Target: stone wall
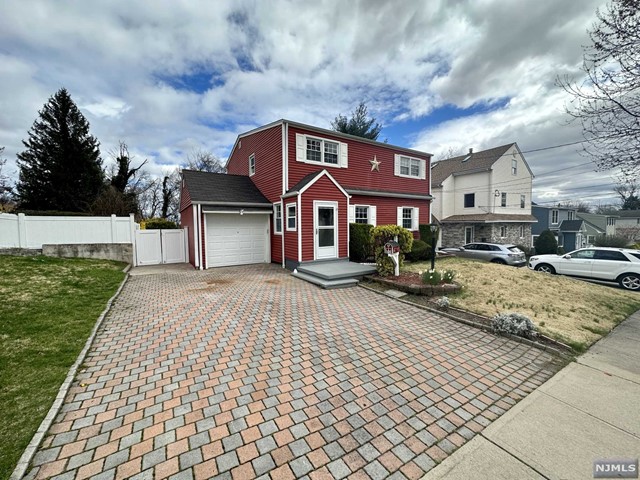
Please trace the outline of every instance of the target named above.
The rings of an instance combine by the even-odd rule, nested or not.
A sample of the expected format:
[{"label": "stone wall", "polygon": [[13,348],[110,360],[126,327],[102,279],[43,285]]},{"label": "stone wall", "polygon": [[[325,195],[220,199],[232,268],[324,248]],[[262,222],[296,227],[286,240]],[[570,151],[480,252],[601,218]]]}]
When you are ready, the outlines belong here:
[{"label": "stone wall", "polygon": [[69,258],[84,258],[114,260],[133,264],[133,245],[130,243],[95,243],[91,244],[43,244],[42,253],[47,256]]},{"label": "stone wall", "polygon": [[0,255],[19,256],[33,256],[42,255],[42,249],[15,248],[0,248]]},{"label": "stone wall", "polygon": [[[481,224],[459,223],[451,224],[447,223],[442,226],[442,246],[447,247],[453,247],[460,246],[465,244],[465,227],[474,226],[474,242],[480,242],[504,244],[515,244],[529,246],[531,239],[531,224],[510,223],[498,224]],[[500,236],[502,226],[506,226],[506,237]],[[520,238],[519,229],[522,224],[524,227],[524,235]]]}]

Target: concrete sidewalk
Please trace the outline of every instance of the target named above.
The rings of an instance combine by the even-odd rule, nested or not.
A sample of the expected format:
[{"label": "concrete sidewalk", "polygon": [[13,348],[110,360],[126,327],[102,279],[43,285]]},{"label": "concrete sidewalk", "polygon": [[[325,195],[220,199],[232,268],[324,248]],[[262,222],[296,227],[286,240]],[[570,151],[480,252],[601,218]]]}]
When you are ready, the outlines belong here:
[{"label": "concrete sidewalk", "polygon": [[593,478],[593,461],[597,459],[637,459],[640,455],[640,312],[636,312],[574,363],[570,364],[488,427],[479,435],[424,476],[422,480],[483,478],[500,479],[520,478],[525,479],[580,479]]}]

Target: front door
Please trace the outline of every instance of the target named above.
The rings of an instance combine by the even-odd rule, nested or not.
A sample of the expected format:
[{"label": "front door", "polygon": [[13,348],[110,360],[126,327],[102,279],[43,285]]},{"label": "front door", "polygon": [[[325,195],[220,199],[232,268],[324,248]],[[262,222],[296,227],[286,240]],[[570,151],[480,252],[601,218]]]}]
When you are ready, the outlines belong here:
[{"label": "front door", "polygon": [[474,240],[474,227],[472,226],[468,226],[466,227],[465,228],[465,244],[472,243]]},{"label": "front door", "polygon": [[315,249],[315,260],[321,259],[338,258],[337,237],[337,202],[324,202],[314,201],[314,217],[315,239],[314,243]]}]

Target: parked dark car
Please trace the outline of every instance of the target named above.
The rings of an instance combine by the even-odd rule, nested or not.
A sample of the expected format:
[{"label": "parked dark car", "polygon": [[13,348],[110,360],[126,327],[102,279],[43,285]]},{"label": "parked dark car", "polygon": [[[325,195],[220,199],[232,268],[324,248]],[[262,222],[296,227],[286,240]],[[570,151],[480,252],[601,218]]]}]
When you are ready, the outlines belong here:
[{"label": "parked dark car", "polygon": [[516,266],[522,266],[526,265],[526,255],[516,245],[508,244],[504,245],[500,244],[486,243],[477,242],[467,244],[461,247],[452,247],[442,248],[441,251],[461,257],[476,259],[495,263]]}]

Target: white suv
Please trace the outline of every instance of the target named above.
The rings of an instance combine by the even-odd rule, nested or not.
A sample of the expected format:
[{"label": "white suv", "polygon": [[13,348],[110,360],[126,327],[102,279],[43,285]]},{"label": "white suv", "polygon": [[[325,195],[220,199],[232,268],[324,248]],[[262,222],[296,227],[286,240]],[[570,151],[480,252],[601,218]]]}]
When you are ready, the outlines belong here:
[{"label": "white suv", "polygon": [[640,250],[600,247],[591,247],[576,250],[564,255],[535,255],[530,258],[528,267],[533,270],[555,274],[560,274],[606,281],[617,282],[624,289],[635,291],[640,291]]}]

